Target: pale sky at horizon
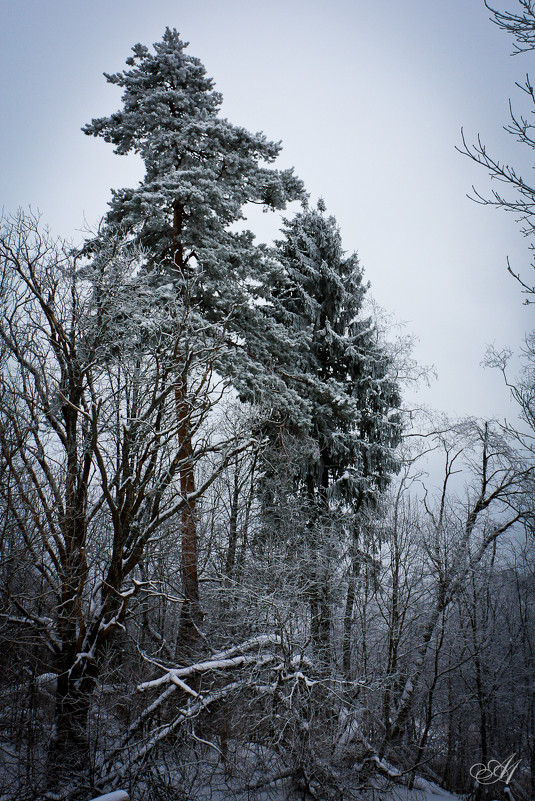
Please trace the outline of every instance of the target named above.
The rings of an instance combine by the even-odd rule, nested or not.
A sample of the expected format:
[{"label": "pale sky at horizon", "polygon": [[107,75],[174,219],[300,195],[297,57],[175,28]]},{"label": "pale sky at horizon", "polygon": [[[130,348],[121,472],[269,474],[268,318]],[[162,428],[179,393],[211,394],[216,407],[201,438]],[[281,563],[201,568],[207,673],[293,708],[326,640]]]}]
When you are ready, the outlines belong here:
[{"label": "pale sky at horizon", "polygon": [[[215,80],[224,98],[223,113],[233,122],[283,142],[280,166],[294,166],[314,201],[321,195],[340,225],[345,249],[358,252],[375,299],[419,340],[415,354],[422,363],[435,363],[440,379],[428,390],[422,389],[418,400],[450,414],[501,418],[515,413],[499,376],[480,367],[487,344],[518,349],[525,331],[533,328],[533,308],[523,306],[520,289],[506,272],[506,258],[531,281],[528,247],[511,215],[476,205],[465,197],[474,183],[484,194],[490,185],[484,172],[456,152],[462,125],[470,142],[480,133],[492,153],[522,167],[529,182],[530,156],[501,129],[508,121],[508,98],[517,109],[527,111],[514,81],[521,81],[534,59],[529,55],[510,58],[512,41],[492,24],[482,0],[408,0],[400,4],[389,0],[333,0],[328,4],[311,0],[223,0],[106,0],[0,0],[0,59],[2,124],[0,128],[0,204],[7,213],[32,204],[55,234],[77,239],[85,218],[93,226],[105,212],[110,189],[137,184],[143,173],[135,158],[114,156],[111,145],[82,135],[80,127],[91,119],[120,108],[120,90],[107,85],[101,73],[121,70],[134,42],[150,45],[161,38],[165,26],[176,27]],[[275,216],[259,215],[250,223],[260,242],[275,237],[280,223]]]}]

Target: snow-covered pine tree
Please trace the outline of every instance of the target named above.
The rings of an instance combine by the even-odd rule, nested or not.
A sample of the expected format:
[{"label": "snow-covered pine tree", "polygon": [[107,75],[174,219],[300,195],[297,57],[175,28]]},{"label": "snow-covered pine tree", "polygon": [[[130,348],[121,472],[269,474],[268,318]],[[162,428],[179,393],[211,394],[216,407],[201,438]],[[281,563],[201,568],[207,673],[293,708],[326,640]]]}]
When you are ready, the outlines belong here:
[{"label": "snow-covered pine tree", "polygon": [[[380,342],[377,328],[370,316],[364,314],[363,306],[367,289],[356,253],[345,256],[336,219],[326,215],[321,199],[316,210],[308,207],[283,225],[284,238],[276,243],[273,312],[278,322],[284,325],[295,341],[299,356],[288,377],[310,405],[312,423],[307,433],[314,447],[303,448],[301,461],[295,465],[295,480],[308,505],[311,538],[317,537],[317,528],[328,518],[332,521],[334,508],[350,510],[355,516],[374,503],[397,468],[395,449],[400,440],[399,388],[393,375],[391,358]],[[311,631],[313,640],[320,648],[329,643],[330,617],[328,597],[329,577],[324,558],[318,552],[310,583]],[[359,535],[356,529],[351,549],[355,554]],[[352,610],[352,596],[347,599]]]},{"label": "snow-covered pine tree", "polygon": [[95,119],[83,129],[86,134],[102,137],[114,145],[116,154],[138,153],[144,161],[146,176],[138,187],[114,191],[106,221],[106,233],[117,231],[136,241],[144,250],[147,264],[158,283],[169,284],[171,291],[184,300],[189,324],[183,352],[177,352],[176,409],[181,426],[181,449],[186,461],[181,473],[181,492],[192,499],[182,514],[182,564],[185,601],[181,617],[181,640],[194,637],[202,617],[197,576],[197,539],[195,515],[195,457],[189,422],[196,402],[189,389],[188,352],[192,349],[196,330],[203,332],[203,343],[212,329],[231,346],[218,350],[217,369],[233,382],[243,397],[258,397],[265,388],[285,390],[281,380],[276,388],[250,355],[265,349],[262,339],[267,321],[259,315],[253,299],[256,274],[262,262],[250,231],[237,232],[234,224],[243,219],[246,203],[260,204],[266,209],[280,209],[303,194],[302,184],[290,170],[280,171],[270,166],[280,153],[280,144],[269,141],[262,133],[251,133],[220,116],[221,98],[200,60],[189,55],[176,30],[167,28],[161,42],[154,44],[154,53],[138,43],[126,63],[130,69],[112,75],[104,74],[108,82],[123,88],[122,108],[111,116]]}]

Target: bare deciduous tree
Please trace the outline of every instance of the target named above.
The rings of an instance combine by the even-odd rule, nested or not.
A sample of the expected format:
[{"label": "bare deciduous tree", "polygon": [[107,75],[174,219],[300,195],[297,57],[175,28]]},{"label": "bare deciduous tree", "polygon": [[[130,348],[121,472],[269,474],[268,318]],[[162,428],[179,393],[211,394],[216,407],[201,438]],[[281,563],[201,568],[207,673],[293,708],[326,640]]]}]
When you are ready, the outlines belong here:
[{"label": "bare deciduous tree", "polygon": [[[0,489],[5,516],[4,541],[8,535],[19,553],[5,569],[3,620],[33,631],[46,647],[57,682],[54,734],[49,753],[49,780],[55,783],[60,764],[81,771],[87,764],[86,732],[89,706],[105,644],[113,633],[123,628],[132,598],[151,588],[151,578],[139,569],[146,550],[178,519],[182,510],[204,492],[241,446],[220,437],[216,442],[202,429],[219,389],[212,368],[218,332],[191,331],[187,308],[162,291],[157,299],[147,276],[137,274],[137,255],[114,241],[90,263],[40,231],[36,217],[20,215],[16,220],[4,220],[0,237],[2,410],[0,437],[3,470],[10,476]],[[175,411],[177,351],[188,370],[188,427],[192,437],[186,450]],[[219,455],[191,497],[176,478],[208,451]],[[16,578],[22,552],[28,568],[23,581]]]}]

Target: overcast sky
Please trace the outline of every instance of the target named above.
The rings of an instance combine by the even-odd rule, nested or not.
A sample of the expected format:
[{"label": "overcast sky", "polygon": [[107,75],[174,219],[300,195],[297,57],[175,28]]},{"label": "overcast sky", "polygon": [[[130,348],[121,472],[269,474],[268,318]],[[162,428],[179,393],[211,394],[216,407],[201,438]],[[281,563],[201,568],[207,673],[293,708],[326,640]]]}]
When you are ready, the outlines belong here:
[{"label": "overcast sky", "polygon": [[[484,192],[489,185],[484,172],[456,152],[462,125],[470,141],[480,133],[492,152],[529,170],[528,155],[501,128],[508,120],[508,98],[521,110],[523,97],[514,85],[530,67],[531,56],[510,57],[511,41],[492,24],[481,0],[229,0],[0,0],[0,112],[0,203],[7,212],[32,204],[55,234],[79,240],[85,219],[93,226],[105,212],[110,188],[135,185],[143,173],[135,158],[114,156],[111,145],[82,135],[80,127],[92,118],[114,112],[120,105],[120,90],[107,84],[101,73],[121,70],[134,42],[150,45],[161,38],[165,26],[176,27],[206,67],[224,97],[223,113],[232,121],[284,143],[280,166],[294,166],[314,201],[321,195],[340,224],[345,249],[358,251],[375,300],[417,339],[416,355],[421,362],[435,365],[440,379],[420,394],[421,401],[452,414],[498,417],[515,413],[499,377],[479,366],[488,343],[519,348],[525,330],[533,328],[533,307],[523,307],[519,288],[505,270],[508,255],[515,269],[528,269],[529,251],[511,215],[471,203],[466,196],[473,183]],[[251,222],[262,242],[275,237],[280,220],[264,214]]]}]

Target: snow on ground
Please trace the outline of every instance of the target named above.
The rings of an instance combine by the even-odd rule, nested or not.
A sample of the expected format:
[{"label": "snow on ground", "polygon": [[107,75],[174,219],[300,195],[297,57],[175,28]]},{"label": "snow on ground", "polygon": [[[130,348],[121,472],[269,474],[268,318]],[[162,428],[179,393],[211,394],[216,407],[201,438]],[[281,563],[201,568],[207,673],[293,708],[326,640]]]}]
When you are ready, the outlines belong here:
[{"label": "snow on ground", "polygon": [[437,785],[422,778],[418,777],[415,781],[412,789],[400,784],[391,785],[383,790],[379,789],[374,792],[375,799],[382,801],[459,801],[459,796],[453,795]]}]

